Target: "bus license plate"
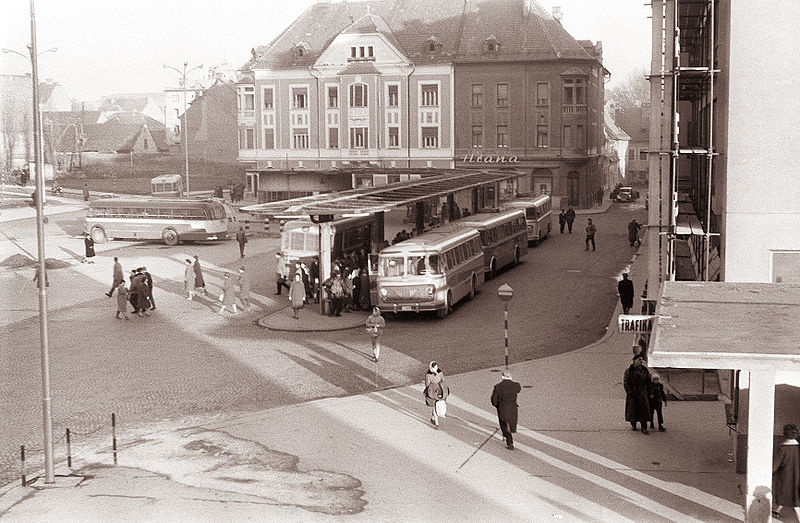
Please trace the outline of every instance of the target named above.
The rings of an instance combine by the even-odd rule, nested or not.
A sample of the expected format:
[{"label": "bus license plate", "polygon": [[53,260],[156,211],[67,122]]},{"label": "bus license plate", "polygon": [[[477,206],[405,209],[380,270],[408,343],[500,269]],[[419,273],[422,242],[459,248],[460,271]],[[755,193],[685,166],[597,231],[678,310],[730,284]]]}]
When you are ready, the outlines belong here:
[{"label": "bus license plate", "polygon": [[412,307],[407,305],[401,307],[401,311],[412,311]]}]

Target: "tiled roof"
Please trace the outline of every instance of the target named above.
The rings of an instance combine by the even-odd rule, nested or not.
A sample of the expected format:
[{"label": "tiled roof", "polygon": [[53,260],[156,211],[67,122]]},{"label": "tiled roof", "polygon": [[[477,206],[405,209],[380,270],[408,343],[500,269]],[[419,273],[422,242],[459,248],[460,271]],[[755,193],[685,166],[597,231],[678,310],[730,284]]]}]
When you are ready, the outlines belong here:
[{"label": "tiled roof", "polygon": [[[245,68],[283,68],[306,67],[312,65],[335,37],[342,32],[363,32],[376,31],[383,34],[415,63],[572,59],[594,61],[594,57],[577,41],[546,11],[533,0],[378,0],[336,3],[322,2],[313,4],[265,48],[256,50],[257,59],[248,61]],[[500,45],[500,51],[495,53],[484,52],[486,40],[490,35],[495,35]],[[438,38],[442,45],[440,53],[428,53],[425,44],[431,36]],[[308,43],[309,51],[301,56],[294,52],[294,46],[300,42]]]},{"label": "tiled roof", "polygon": [[624,131],[616,125],[613,118],[608,114],[604,112],[604,129],[606,134],[608,138],[616,140],[630,140],[630,136]]},{"label": "tiled roof", "polygon": [[[86,141],[82,147],[82,151],[109,152],[129,152],[145,127],[149,130],[155,144],[160,151],[170,150],[165,141],[166,132],[162,123],[141,114],[126,114],[120,113],[114,115],[102,124],[84,122],[82,128]],[[79,131],[79,126],[74,121],[53,127],[53,139],[56,143],[56,150],[69,152],[74,150],[76,135]],[[78,115],[81,113],[72,113]]]}]

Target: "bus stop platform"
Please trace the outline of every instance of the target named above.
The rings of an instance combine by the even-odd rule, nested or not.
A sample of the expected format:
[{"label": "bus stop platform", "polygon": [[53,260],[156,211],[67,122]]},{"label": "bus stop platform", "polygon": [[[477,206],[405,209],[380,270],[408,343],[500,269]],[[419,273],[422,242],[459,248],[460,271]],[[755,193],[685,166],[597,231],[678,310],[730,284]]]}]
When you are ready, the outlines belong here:
[{"label": "bus stop platform", "polygon": [[366,319],[371,314],[366,311],[360,311],[342,312],[340,316],[332,316],[321,314],[319,304],[315,303],[306,306],[298,311],[298,318],[293,318],[291,306],[284,308],[260,318],[257,323],[262,327],[276,331],[305,332],[346,330],[365,326]]}]

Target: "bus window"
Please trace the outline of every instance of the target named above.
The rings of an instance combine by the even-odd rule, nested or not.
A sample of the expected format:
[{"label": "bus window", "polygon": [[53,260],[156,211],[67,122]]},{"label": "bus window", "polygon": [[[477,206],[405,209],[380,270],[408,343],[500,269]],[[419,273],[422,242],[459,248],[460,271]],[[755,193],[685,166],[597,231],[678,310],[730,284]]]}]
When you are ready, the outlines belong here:
[{"label": "bus window", "polygon": [[382,264],[380,274],[385,277],[403,276],[404,259],[400,256],[398,257],[387,257],[382,259]]},{"label": "bus window", "polygon": [[425,258],[424,254],[419,256],[409,256],[407,264],[408,271],[407,269],[406,273],[408,275],[421,275],[425,274]]},{"label": "bus window", "polygon": [[442,268],[440,268],[439,261],[439,256],[434,254],[427,257],[427,264],[426,269],[429,274],[441,274],[444,272]]}]

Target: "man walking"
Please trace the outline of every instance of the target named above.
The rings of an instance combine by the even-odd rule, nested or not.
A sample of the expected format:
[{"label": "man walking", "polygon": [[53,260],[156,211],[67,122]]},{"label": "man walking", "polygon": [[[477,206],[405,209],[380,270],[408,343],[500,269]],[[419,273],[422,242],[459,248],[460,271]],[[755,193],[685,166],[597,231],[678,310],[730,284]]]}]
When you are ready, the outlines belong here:
[{"label": "man walking", "polygon": [[239,298],[242,303],[243,308],[246,310],[250,310],[250,294],[251,286],[249,276],[245,272],[245,268],[243,265],[239,270],[238,285],[239,283]]},{"label": "man walking", "polygon": [[244,254],[245,244],[247,243],[248,239],[244,230],[243,226],[240,226],[236,234],[236,239],[239,245],[240,255],[241,258],[244,258]]},{"label": "man walking", "polygon": [[588,223],[585,229],[586,235],[585,244],[586,242],[586,249],[584,250],[589,250],[589,243],[591,242],[593,252],[595,249],[595,238],[596,228],[592,221],[592,219],[588,219]]},{"label": "man walking", "polygon": [[559,219],[560,233],[563,234],[564,232],[565,227],[566,223],[566,214],[563,208],[561,211],[559,215]]},{"label": "man walking", "polygon": [[570,206],[565,214],[565,216],[567,223],[569,235],[570,234],[572,233],[573,223],[575,219],[576,214],[573,208],[571,207]]},{"label": "man walking", "polygon": [[113,277],[113,281],[112,285],[111,290],[105,294],[110,298],[113,294],[114,290],[118,288],[120,282],[124,281],[124,275],[122,267],[118,259],[118,257],[114,257]]},{"label": "man walking", "polygon": [[276,255],[276,290],[275,295],[281,295],[282,288],[285,287],[289,290],[289,284],[287,283],[288,273],[288,267],[287,267],[281,252],[277,252]]},{"label": "man walking", "polygon": [[381,316],[379,307],[373,307],[371,316],[370,314],[365,322],[366,327],[371,339],[374,360],[377,364],[380,354],[380,338],[385,328],[385,319]]},{"label": "man walking", "polygon": [[513,381],[511,374],[508,370],[504,370],[502,374],[502,378],[500,382],[494,386],[493,392],[491,398],[491,404],[497,409],[499,424],[508,449],[514,449],[513,438],[513,434],[516,430],[518,415],[517,395],[521,390],[521,385]]},{"label": "man walking", "polygon": [[628,273],[623,273],[622,278],[618,283],[618,291],[624,314],[629,314],[630,309],[632,308],[634,296],[634,286],[632,281],[628,279]]},{"label": "man walking", "polygon": [[635,246],[633,245],[641,246],[641,241],[639,238],[639,231],[641,226],[634,218],[628,225],[628,237],[630,246]]},{"label": "man walking", "polygon": [[194,259],[195,261],[193,267],[195,274],[195,289],[202,289],[205,295],[208,296],[208,291],[207,291],[202,271],[202,268],[200,264],[198,255],[194,255]]}]

